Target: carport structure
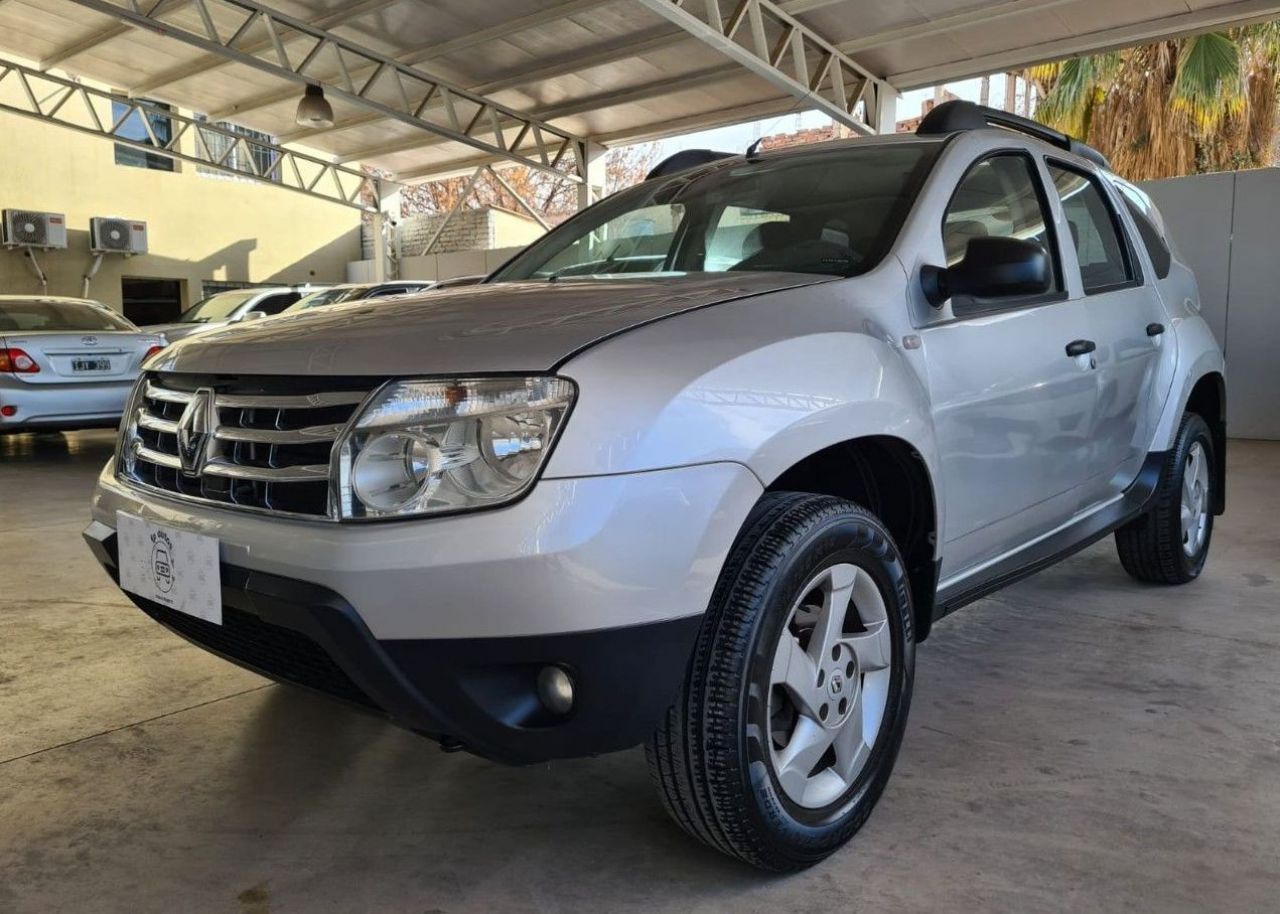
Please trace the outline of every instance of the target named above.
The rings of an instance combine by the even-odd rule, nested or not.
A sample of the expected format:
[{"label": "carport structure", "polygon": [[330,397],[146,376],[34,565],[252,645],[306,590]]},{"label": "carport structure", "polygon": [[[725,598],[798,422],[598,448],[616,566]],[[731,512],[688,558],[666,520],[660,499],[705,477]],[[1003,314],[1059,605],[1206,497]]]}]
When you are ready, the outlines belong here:
[{"label": "carport structure", "polygon": [[[815,107],[858,132],[892,131],[897,92],[1060,58],[1275,18],[1280,0],[1150,0],[1138,5],[1107,0],[918,0],[909,4],[885,0],[386,0],[274,0],[270,6],[251,0],[0,0],[0,80],[20,81],[23,91],[5,109],[118,139],[119,125],[84,120],[77,77],[114,87],[131,100],[157,100],[209,116],[180,128],[202,138],[210,122],[229,121],[278,139],[245,140],[267,155],[226,158],[224,144],[196,143],[198,159],[246,175],[242,160],[273,163],[249,167],[248,176],[376,211],[396,182],[418,182],[519,163],[579,184],[579,203],[591,202],[603,183],[600,153],[606,148]],[[299,100],[307,86],[320,86],[334,109],[333,125],[302,129],[294,119]],[[363,166],[391,179],[365,179]]]}]

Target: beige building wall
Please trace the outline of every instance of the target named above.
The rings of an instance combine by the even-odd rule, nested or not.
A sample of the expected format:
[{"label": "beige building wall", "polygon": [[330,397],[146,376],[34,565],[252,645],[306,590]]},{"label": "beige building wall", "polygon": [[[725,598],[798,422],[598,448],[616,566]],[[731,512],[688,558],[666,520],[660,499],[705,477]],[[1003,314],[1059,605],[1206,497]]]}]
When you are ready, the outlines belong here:
[{"label": "beige building wall", "polygon": [[[123,276],[180,280],[184,307],[199,299],[202,280],[296,283],[344,281],[347,262],[360,258],[360,211],[247,179],[200,174],[193,163],[175,161],[175,172],[116,165],[112,141],[0,111],[0,207],[65,213],[68,220],[68,250],[35,253],[49,281],[49,294],[79,296],[93,256],[89,252],[89,221],[91,216],[116,216],[147,221],[150,253],[138,256],[107,255],[91,286],[90,296],[120,309]],[[0,293],[33,293],[41,288],[22,250],[0,250]],[[105,123],[111,123],[108,103],[97,111]],[[8,80],[0,92],[18,91],[16,81]]]}]

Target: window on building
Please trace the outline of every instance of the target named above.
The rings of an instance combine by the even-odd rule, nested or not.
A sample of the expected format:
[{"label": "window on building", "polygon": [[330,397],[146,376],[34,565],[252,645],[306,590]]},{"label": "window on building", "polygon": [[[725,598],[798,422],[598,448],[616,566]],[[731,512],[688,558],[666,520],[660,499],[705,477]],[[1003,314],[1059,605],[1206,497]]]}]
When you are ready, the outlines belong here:
[{"label": "window on building", "polygon": [[126,277],[121,279],[122,289],[122,303],[125,316],[139,326],[176,321],[182,310],[181,284],[180,280]]},{"label": "window on building", "polygon": [[[272,147],[278,141],[272,135],[228,122],[209,122],[205,116],[197,115],[196,120],[232,134],[201,129],[198,133],[204,147],[199,154],[234,170],[249,175],[255,174],[276,182],[281,181],[281,170],[276,167],[279,155]],[[208,176],[233,177],[226,172],[210,166],[197,165],[197,173]]]},{"label": "window on building", "polygon": [[[118,136],[154,147],[164,147],[173,140],[172,121],[166,112],[172,111],[169,105],[139,98],[136,108],[132,108],[131,103],[123,100],[112,102],[112,122],[119,125],[114,132]],[[117,143],[114,148],[115,163],[120,165],[172,172],[176,169],[174,160],[167,155]]]}]

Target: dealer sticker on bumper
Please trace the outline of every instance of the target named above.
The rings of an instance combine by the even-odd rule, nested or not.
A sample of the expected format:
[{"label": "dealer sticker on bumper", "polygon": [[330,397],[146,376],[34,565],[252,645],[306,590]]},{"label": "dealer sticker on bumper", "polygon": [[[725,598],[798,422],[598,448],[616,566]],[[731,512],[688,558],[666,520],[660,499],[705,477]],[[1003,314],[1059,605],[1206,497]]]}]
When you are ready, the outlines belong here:
[{"label": "dealer sticker on bumper", "polygon": [[131,593],[195,617],[220,625],[222,620],[218,539],[204,535],[153,524],[122,512],[117,512],[117,538],[121,587]]}]

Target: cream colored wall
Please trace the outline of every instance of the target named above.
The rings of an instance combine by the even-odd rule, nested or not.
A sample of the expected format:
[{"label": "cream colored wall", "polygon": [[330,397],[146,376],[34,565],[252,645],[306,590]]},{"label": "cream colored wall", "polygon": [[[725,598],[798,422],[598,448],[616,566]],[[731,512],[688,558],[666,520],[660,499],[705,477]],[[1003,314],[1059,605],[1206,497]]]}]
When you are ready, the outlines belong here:
[{"label": "cream colored wall", "polygon": [[[90,296],[120,308],[122,276],[182,280],[184,306],[199,297],[201,280],[298,283],[344,281],[347,262],[360,258],[359,211],[256,182],[198,174],[194,163],[177,161],[175,173],[116,165],[111,141],[20,116],[0,112],[0,207],[66,213],[69,249],[36,254],[49,280],[49,294],[81,295],[84,272],[92,262],[88,247],[89,219],[93,216],[119,216],[147,221],[150,253],[133,257],[107,256],[91,287]],[[40,286],[23,252],[0,250],[0,293],[37,292]],[[99,109],[100,116],[109,124],[110,111]]]},{"label": "cream colored wall", "polygon": [[546,233],[538,223],[524,216],[493,209],[490,214],[493,221],[493,232],[492,247],[498,249],[526,246]]}]

